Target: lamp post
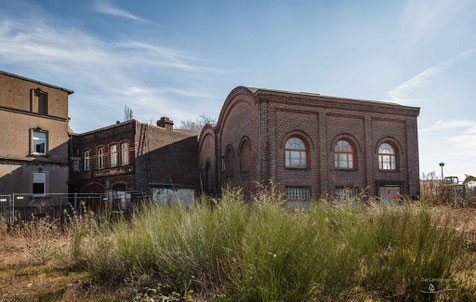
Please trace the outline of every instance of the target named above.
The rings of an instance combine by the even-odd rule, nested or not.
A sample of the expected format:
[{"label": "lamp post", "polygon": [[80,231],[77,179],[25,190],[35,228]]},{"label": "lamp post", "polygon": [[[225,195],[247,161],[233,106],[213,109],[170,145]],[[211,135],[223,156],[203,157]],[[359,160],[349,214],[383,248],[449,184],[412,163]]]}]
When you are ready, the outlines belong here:
[{"label": "lamp post", "polygon": [[439,165],[441,168],[441,178],[443,181],[444,177],[443,168],[445,166],[444,162],[440,162]]}]

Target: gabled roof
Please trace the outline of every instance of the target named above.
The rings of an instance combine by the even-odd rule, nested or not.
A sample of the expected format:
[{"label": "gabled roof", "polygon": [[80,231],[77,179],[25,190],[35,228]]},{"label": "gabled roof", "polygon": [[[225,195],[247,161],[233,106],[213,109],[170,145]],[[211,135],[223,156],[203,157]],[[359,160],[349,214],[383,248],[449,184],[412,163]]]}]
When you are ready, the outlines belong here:
[{"label": "gabled roof", "polygon": [[15,74],[0,70],[0,74],[1,74],[12,77],[27,81],[39,84],[45,86],[53,88],[67,92],[68,94],[72,94],[75,92],[72,90],[68,89],[51,84],[43,82],[29,78]]}]

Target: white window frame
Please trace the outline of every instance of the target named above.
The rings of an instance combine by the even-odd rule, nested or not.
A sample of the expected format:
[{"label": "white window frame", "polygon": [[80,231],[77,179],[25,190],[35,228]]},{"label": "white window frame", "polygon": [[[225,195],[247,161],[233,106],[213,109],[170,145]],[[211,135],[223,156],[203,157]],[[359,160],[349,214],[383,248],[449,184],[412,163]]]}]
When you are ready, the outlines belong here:
[{"label": "white window frame", "polygon": [[286,198],[290,201],[309,201],[310,199],[310,188],[308,187],[288,186],[286,186],[285,191],[286,194]]},{"label": "white window frame", "polygon": [[[47,132],[44,131],[32,130],[32,154],[39,155],[46,155],[47,151]],[[42,139],[35,137],[35,134],[39,134],[44,135],[43,143],[44,145],[44,152],[36,152],[36,149],[37,141],[41,141]]]},{"label": "white window frame", "polygon": [[[32,189],[33,197],[42,197],[46,196],[47,190],[47,176],[45,172],[35,172],[33,173],[32,174]],[[35,178],[36,178],[38,177],[44,178],[43,185],[43,193],[33,193],[34,189],[34,184],[37,183],[42,183],[40,182],[35,182]],[[41,173],[44,176],[40,176]],[[35,177],[35,175],[37,175],[39,176]]]},{"label": "white window frame", "polygon": [[129,143],[127,142],[125,142],[121,144],[121,164],[124,166],[129,164]]},{"label": "white window frame", "polygon": [[337,187],[335,191],[335,195],[337,200],[341,200],[346,201],[354,199],[358,196],[358,188],[356,187]]},{"label": "white window frame", "polygon": [[104,147],[101,147],[97,149],[97,169],[104,169]]},{"label": "white window frame", "polygon": [[79,160],[72,160],[72,164],[73,168],[72,166],[73,171],[80,171],[80,166],[79,168],[80,162]]},{"label": "white window frame", "polygon": [[117,166],[118,158],[117,149],[117,145],[111,145],[110,148],[110,165],[111,167],[115,167]]},{"label": "white window frame", "polygon": [[84,151],[83,156],[84,154],[84,161],[83,165],[84,165],[83,169],[86,171],[90,170],[90,152],[91,151],[88,150]]}]

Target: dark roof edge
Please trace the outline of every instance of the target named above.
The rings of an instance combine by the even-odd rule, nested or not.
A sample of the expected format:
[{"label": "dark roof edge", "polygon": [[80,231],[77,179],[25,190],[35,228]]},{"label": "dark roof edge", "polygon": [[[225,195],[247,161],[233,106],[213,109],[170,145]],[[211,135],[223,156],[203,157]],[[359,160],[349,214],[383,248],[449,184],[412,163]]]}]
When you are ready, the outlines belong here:
[{"label": "dark roof edge", "polygon": [[354,102],[364,104],[371,104],[383,106],[388,106],[415,110],[419,110],[421,108],[419,107],[402,105],[397,103],[391,102],[373,100],[361,99],[345,97],[331,96],[323,95],[315,93],[301,92],[297,92],[281,90],[262,88],[248,87],[244,86],[247,88],[255,95],[262,93],[267,94],[279,94],[296,95],[306,97],[310,97],[326,99],[331,99],[345,101]]},{"label": "dark roof edge", "polygon": [[176,129],[174,129],[171,131],[159,126],[149,124],[138,121],[134,119],[131,120],[118,123],[117,123],[99,128],[84,132],[80,133],[70,133],[70,135],[75,136],[82,136],[110,129],[117,127],[118,127],[131,123],[146,124],[151,127],[159,129],[165,131],[173,132],[173,133],[182,135],[188,137],[198,136],[196,135],[198,134],[192,134],[180,131]]},{"label": "dark roof edge", "polygon": [[9,76],[23,80],[35,83],[49,87],[61,90],[67,92],[68,94],[72,94],[75,92],[72,90],[68,89],[51,84],[36,80],[26,77],[15,74],[0,70],[0,74],[6,75]]}]

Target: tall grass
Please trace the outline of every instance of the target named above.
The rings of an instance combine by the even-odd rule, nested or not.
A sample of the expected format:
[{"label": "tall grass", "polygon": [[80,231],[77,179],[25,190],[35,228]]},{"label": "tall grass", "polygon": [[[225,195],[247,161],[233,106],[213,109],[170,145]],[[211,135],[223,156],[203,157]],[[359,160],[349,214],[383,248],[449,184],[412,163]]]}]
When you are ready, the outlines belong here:
[{"label": "tall grass", "polygon": [[[271,194],[260,195],[254,203],[246,203],[240,191],[228,191],[218,200],[210,202],[205,198],[201,202],[189,207],[178,205],[144,205],[133,213],[132,217],[111,223],[96,224],[92,229],[77,228],[73,248],[74,259],[90,272],[99,283],[133,279],[142,280],[144,287],[154,286],[162,294],[175,294],[182,297],[190,293],[207,299],[229,301],[318,301],[379,299],[419,301],[455,298],[470,300],[476,298],[472,288],[457,279],[457,274],[473,269],[463,248],[464,240],[449,221],[441,221],[436,211],[420,205],[329,205],[324,202],[315,202],[308,211],[296,210],[285,207]],[[435,291],[452,290],[441,293],[426,294],[430,281],[439,279],[433,284]]]}]

